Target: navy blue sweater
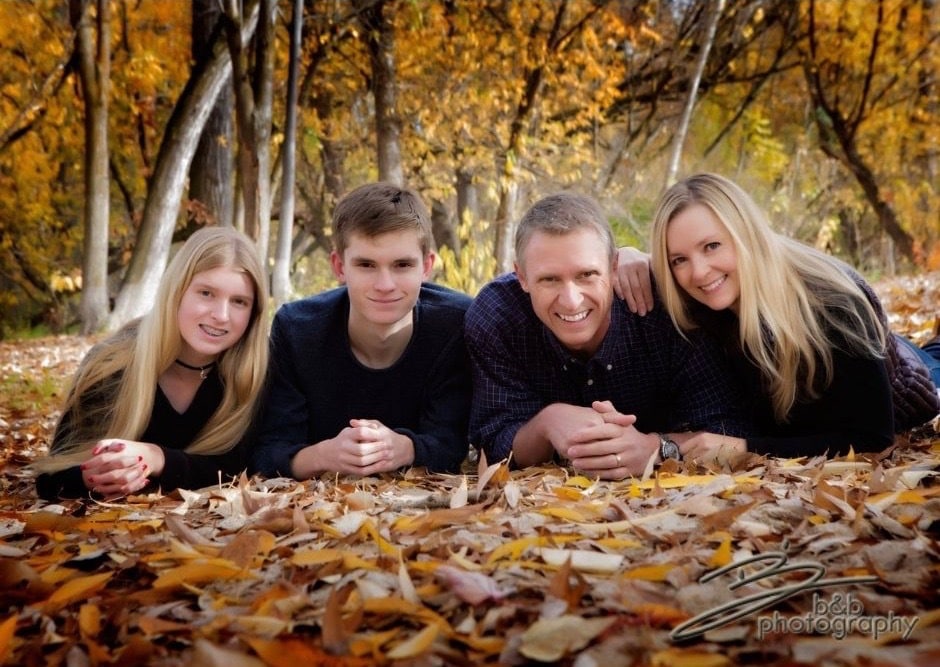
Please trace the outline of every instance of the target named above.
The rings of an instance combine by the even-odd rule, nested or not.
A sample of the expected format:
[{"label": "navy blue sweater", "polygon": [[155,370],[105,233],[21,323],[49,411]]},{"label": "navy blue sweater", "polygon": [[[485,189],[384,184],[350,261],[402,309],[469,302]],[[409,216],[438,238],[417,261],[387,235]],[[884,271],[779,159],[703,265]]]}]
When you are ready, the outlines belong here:
[{"label": "navy blue sweater", "polygon": [[253,470],[267,476],[291,476],[291,460],[302,448],[336,436],[353,419],[376,419],[393,430],[409,437],[414,442],[415,464],[433,471],[457,472],[468,451],[467,428],[472,387],[463,337],[463,319],[471,299],[464,294],[433,284],[423,284],[414,311],[414,332],[402,356],[389,368],[373,369],[362,365],[353,355],[348,338],[349,299],[345,286],[284,305],[276,315],[272,327],[269,384],[262,406],[263,412],[251,460]]}]

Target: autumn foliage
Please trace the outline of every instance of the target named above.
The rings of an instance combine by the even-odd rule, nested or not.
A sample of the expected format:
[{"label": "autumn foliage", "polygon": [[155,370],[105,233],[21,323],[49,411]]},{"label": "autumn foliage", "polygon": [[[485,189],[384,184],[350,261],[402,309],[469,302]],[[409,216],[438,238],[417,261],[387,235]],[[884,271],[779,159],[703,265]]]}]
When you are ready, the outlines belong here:
[{"label": "autumn foliage", "polygon": [[[417,469],[401,475],[359,479],[328,475],[304,483],[283,479],[224,479],[213,488],[125,498],[112,502],[72,501],[52,505],[38,501],[25,465],[46,449],[65,381],[92,340],[62,337],[0,345],[4,398],[0,418],[0,663],[20,665],[366,665],[479,664],[642,665],[932,665],[940,654],[940,613],[938,553],[940,437],[934,424],[898,437],[891,448],[876,455],[786,460],[748,456],[725,468],[669,463],[656,474],[620,482],[599,482],[558,466],[510,471],[505,462],[468,461],[463,475],[428,475]],[[922,341],[933,330],[940,291],[940,274],[877,284],[896,329]],[[780,598],[729,621],[706,626],[720,607],[727,618],[747,600],[775,591]],[[815,572],[850,583],[801,589]],[[875,634],[874,619],[896,624]],[[789,571],[774,571],[773,560],[782,558]],[[747,585],[735,584],[745,574],[759,578]],[[838,637],[834,621],[852,628]]]}]

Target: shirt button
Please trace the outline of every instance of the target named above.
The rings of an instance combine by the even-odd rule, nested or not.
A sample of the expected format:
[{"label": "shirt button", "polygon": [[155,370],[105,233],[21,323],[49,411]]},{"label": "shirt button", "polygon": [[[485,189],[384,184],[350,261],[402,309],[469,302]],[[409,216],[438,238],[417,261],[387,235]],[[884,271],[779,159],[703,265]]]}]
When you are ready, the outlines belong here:
[{"label": "shirt button", "polygon": [[608,371],[612,370],[612,364],[608,364],[606,367],[606,368]]},{"label": "shirt button", "polygon": [[593,379],[588,379],[587,381],[587,385],[589,386],[593,385],[594,381]]},{"label": "shirt button", "polygon": [[567,365],[563,365],[563,367],[562,367],[564,371],[567,371],[568,369]]}]

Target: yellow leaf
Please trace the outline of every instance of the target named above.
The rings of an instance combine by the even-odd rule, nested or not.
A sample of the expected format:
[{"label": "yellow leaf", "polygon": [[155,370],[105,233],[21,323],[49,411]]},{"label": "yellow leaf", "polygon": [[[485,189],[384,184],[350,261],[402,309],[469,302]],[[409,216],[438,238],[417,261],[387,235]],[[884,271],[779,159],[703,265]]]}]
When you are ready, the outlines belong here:
[{"label": "yellow leaf", "polygon": [[582,492],[575,488],[563,487],[556,487],[554,490],[554,494],[559,498],[563,500],[572,500],[576,501],[582,499]]},{"label": "yellow leaf", "polygon": [[658,652],[651,657],[651,667],[724,667],[731,664],[730,660],[722,655],[693,650],[668,649]]},{"label": "yellow leaf", "polygon": [[628,571],[624,573],[624,578],[637,579],[656,582],[665,580],[667,575],[676,566],[669,563],[664,563],[657,565],[641,566]]},{"label": "yellow leaf", "polygon": [[229,579],[250,576],[243,569],[233,565],[230,561],[223,559],[213,559],[202,562],[188,563],[163,571],[153,583],[153,588],[157,589],[174,587],[186,584],[195,584],[223,579]]},{"label": "yellow leaf", "polygon": [[94,604],[85,604],[80,608],[78,616],[79,626],[84,637],[97,637],[101,628],[101,612],[99,607]]},{"label": "yellow leaf", "polygon": [[429,624],[422,630],[404,642],[395,646],[387,653],[387,657],[394,660],[412,658],[419,656],[426,652],[431,646],[439,633],[439,628],[434,624]]},{"label": "yellow leaf", "polygon": [[552,506],[537,510],[541,514],[568,521],[575,521],[580,522],[593,518],[593,514],[589,516],[584,512],[577,508]]},{"label": "yellow leaf", "polygon": [[5,664],[10,654],[12,647],[12,643],[16,628],[18,615],[14,614],[3,622],[0,626],[0,664]]},{"label": "yellow leaf", "polygon": [[722,541],[718,548],[715,551],[709,561],[709,567],[713,568],[722,567],[730,563],[732,558],[731,545],[731,540],[730,536],[726,536]]},{"label": "yellow leaf", "polygon": [[585,490],[590,488],[595,485],[596,482],[584,476],[574,476],[566,480],[565,486],[571,486]]},{"label": "yellow leaf", "polygon": [[113,576],[113,572],[107,572],[98,574],[80,577],[67,581],[50,596],[40,607],[44,613],[51,614],[77,600],[89,597],[105,586],[109,579]]},{"label": "yellow leaf", "polygon": [[320,565],[340,560],[344,558],[344,552],[338,549],[331,548],[325,549],[308,549],[295,552],[289,561],[296,565],[301,566]]}]

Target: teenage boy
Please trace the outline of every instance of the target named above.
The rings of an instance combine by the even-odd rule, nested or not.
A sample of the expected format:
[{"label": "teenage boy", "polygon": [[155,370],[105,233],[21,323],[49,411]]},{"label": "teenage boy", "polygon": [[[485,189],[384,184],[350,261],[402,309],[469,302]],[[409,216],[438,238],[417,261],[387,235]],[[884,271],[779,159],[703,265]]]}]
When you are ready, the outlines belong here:
[{"label": "teenage boy", "polygon": [[288,476],[303,480],[324,472],[368,475],[421,465],[433,471],[457,472],[468,450],[466,433],[471,387],[462,330],[469,296],[427,282],[434,264],[430,218],[419,196],[411,190],[386,183],[373,183],[354,190],[339,201],[333,214],[331,266],[342,286],[283,306],[274,317],[271,335],[270,383],[263,409],[257,443],[252,455],[253,469],[267,476]]},{"label": "teenage boy", "polygon": [[465,333],[474,379],[474,394],[469,440],[482,448],[491,462],[511,455],[515,466],[525,467],[561,457],[586,473],[611,480],[642,473],[650,461],[681,457],[680,443],[693,432],[704,431],[713,434],[742,435],[747,423],[735,406],[740,405],[716,349],[696,336],[680,337],[661,304],[640,317],[614,296],[612,281],[617,255],[611,230],[597,202],[581,195],[562,193],[539,200],[520,221],[515,237],[516,271],[497,278],[482,289],[466,314]]}]

